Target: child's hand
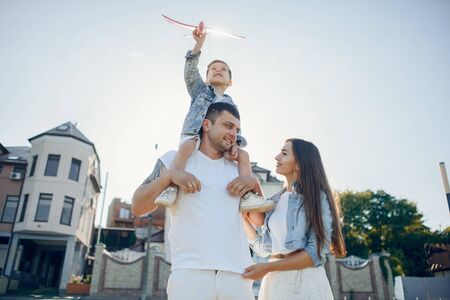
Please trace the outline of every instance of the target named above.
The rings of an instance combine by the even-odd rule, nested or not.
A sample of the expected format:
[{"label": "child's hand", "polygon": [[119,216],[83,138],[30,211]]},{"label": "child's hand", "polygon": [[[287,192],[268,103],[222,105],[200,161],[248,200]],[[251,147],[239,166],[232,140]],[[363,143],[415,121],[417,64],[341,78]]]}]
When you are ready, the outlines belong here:
[{"label": "child's hand", "polygon": [[200,52],[206,37],[206,32],[204,29],[204,23],[202,22],[200,22],[196,29],[193,30],[192,35],[194,39],[196,42],[196,44],[192,50],[192,54],[196,54]]},{"label": "child's hand", "polygon": [[198,35],[200,35],[200,38],[201,36],[205,31],[205,26],[203,21],[200,21],[200,22],[196,29]]},{"label": "child's hand", "polygon": [[204,42],[206,37],[206,33],[204,29],[204,23],[202,22],[200,22],[196,29],[194,29],[192,34],[194,39],[197,43],[198,44],[202,45]]},{"label": "child's hand", "polygon": [[238,158],[238,149],[237,145],[233,145],[227,153],[226,151],[226,158],[231,161],[236,161]]},{"label": "child's hand", "polygon": [[238,147],[236,147],[236,148],[238,152],[236,160],[239,164],[240,161],[250,161],[249,155],[248,152]]}]

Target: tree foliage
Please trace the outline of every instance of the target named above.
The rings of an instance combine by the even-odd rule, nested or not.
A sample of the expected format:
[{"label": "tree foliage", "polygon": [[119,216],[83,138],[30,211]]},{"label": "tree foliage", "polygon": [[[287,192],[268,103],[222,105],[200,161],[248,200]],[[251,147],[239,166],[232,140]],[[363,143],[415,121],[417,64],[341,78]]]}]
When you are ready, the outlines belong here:
[{"label": "tree foliage", "polygon": [[344,221],[343,227],[348,254],[367,258],[370,254],[385,251],[391,254],[389,259],[394,275],[423,276],[429,275],[428,267],[426,261],[425,243],[449,243],[450,232],[448,228],[442,231],[433,231],[423,224],[423,216],[417,209],[416,204],[406,199],[398,199],[382,191],[373,192],[369,190],[362,192],[346,191],[339,193]]}]

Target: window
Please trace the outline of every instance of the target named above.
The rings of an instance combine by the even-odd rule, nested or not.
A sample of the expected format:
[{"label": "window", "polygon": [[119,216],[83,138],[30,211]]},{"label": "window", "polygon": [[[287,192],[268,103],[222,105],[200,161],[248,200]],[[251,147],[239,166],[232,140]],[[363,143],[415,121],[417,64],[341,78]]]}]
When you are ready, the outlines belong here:
[{"label": "window", "polygon": [[25,167],[19,166],[15,166],[13,170],[13,172],[20,173],[23,175],[25,174]]},{"label": "window", "polygon": [[25,215],[27,207],[28,202],[29,194],[25,194],[27,195],[24,195],[24,198],[21,212],[19,220],[19,222],[23,222],[24,220]]},{"label": "window", "polygon": [[130,210],[126,208],[120,208],[119,214],[119,218],[127,219],[130,218]]},{"label": "window", "polygon": [[19,197],[17,196],[7,196],[1,220],[1,222],[8,223],[13,223],[14,221],[15,216],[18,204],[18,201]]},{"label": "window", "polygon": [[65,196],[60,222],[61,224],[70,225],[71,221],[72,214],[74,203],[74,199],[69,197]]},{"label": "window", "polygon": [[51,204],[53,194],[40,194],[39,199],[37,210],[36,209],[35,221],[40,222],[47,222],[48,220]]},{"label": "window", "polygon": [[60,159],[60,155],[56,155],[50,154],[49,153],[47,163],[44,175],[47,176],[57,176],[57,172]]},{"label": "window", "polygon": [[29,176],[30,177],[34,176],[34,174],[36,166],[38,156],[36,155],[34,156],[33,157],[32,163]]},{"label": "window", "polygon": [[80,170],[81,165],[81,161],[77,159],[73,158],[72,159],[69,175],[69,179],[76,181],[78,181]]}]

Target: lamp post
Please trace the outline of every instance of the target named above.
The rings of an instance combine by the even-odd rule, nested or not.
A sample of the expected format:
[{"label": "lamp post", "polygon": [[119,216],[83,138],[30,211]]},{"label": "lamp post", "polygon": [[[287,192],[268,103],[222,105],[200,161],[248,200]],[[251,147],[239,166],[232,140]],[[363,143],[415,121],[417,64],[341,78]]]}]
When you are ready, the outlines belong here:
[{"label": "lamp post", "polygon": [[149,286],[149,274],[148,270],[149,268],[151,239],[152,233],[152,215],[148,213],[147,217],[148,221],[147,238],[145,244],[145,251],[146,253],[144,263],[143,286],[143,290],[141,298],[141,300],[146,300],[147,296],[151,296],[152,295],[147,295],[147,291]]},{"label": "lamp post", "polygon": [[445,164],[444,162],[440,162],[439,165],[440,165],[440,169],[445,191],[448,205],[450,212],[450,190],[449,183],[445,166]]},{"label": "lamp post", "polygon": [[98,232],[97,241],[97,246],[100,242],[100,241],[102,225],[103,214],[104,206],[106,198],[106,193],[108,181],[108,177],[109,173],[107,172],[106,171],[105,187],[103,191],[103,197],[100,214],[100,219]]}]

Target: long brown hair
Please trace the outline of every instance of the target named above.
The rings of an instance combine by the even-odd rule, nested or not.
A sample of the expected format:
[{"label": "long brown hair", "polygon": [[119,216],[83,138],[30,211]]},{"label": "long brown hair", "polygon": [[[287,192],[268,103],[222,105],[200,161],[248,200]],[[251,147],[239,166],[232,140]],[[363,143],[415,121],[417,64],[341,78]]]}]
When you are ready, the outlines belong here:
[{"label": "long brown hair", "polygon": [[319,151],[317,147],[311,142],[295,138],[286,140],[286,142],[291,142],[293,151],[299,170],[294,187],[298,193],[302,194],[304,198],[304,204],[306,215],[306,224],[315,231],[317,238],[319,256],[322,249],[325,243],[325,230],[322,218],[321,207],[321,192],[326,193],[327,199],[329,204],[332,217],[332,232],[330,244],[331,252],[337,256],[345,256],[346,252],[345,245],[342,233],[342,228],[340,220],[340,210],[339,199],[333,195],[327,179]]}]

